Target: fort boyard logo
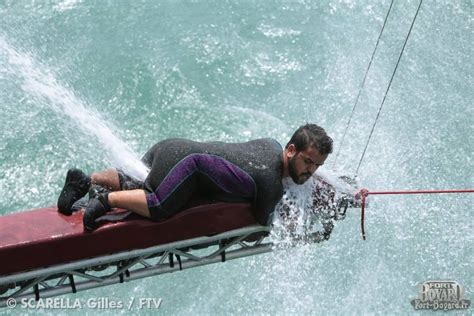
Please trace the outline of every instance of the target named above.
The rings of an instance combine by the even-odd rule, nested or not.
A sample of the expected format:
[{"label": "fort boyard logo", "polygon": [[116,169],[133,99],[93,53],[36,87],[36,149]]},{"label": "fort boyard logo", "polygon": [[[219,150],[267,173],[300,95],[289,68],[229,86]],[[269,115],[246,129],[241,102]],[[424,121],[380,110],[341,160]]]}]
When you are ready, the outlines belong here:
[{"label": "fort boyard logo", "polygon": [[411,303],[415,310],[441,310],[445,311],[456,310],[465,310],[469,308],[470,304],[470,300],[464,299],[464,290],[462,286],[455,281],[437,280],[432,281],[425,281],[419,285],[419,292],[418,298],[411,301]]}]

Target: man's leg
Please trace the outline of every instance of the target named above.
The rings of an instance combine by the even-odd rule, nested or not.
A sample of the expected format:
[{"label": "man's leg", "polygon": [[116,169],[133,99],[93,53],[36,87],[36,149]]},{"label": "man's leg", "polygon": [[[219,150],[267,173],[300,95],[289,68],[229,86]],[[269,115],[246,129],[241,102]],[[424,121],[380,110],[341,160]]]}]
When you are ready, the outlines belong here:
[{"label": "man's leg", "polygon": [[89,200],[83,219],[83,223],[85,231],[93,231],[96,227],[95,220],[110,211],[113,207],[125,208],[145,217],[150,218],[145,192],[144,190],[139,189],[137,190],[121,191],[99,194]]},{"label": "man's leg", "polygon": [[145,193],[150,217],[154,220],[161,220],[169,218],[182,210],[190,201],[195,192],[200,192],[204,191],[213,192],[214,196],[225,197],[227,201],[230,198],[234,200],[252,202],[256,194],[256,186],[251,176],[239,167],[219,156],[210,154],[202,154],[200,153],[187,156],[177,164],[173,168],[154,191]]},{"label": "man's leg", "polygon": [[111,208],[118,207],[130,210],[140,215],[145,217],[150,218],[150,214],[147,203],[145,190],[133,190],[116,192],[112,192],[108,194],[108,203]]},{"label": "man's leg", "polygon": [[121,187],[119,179],[119,175],[116,169],[112,168],[99,172],[94,172],[91,176],[92,184],[97,184],[106,188],[112,191],[117,191],[121,190]]},{"label": "man's leg", "polygon": [[109,191],[129,190],[143,187],[143,183],[124,174],[122,171],[112,168],[99,172],[95,172],[90,176],[78,169],[70,169],[67,174],[65,184],[62,190],[57,203],[58,211],[63,214],[68,215],[72,215],[72,207],[74,203],[86,195],[91,187],[91,185],[98,185]]},{"label": "man's leg", "polygon": [[183,159],[171,170],[154,191],[135,190],[129,191],[112,192],[104,195],[100,195],[90,200],[84,215],[84,228],[88,231],[95,229],[95,219],[106,214],[113,207],[125,208],[145,217],[155,220],[162,220],[168,218],[182,210],[184,206],[188,203],[196,190],[200,189],[201,184],[212,185],[211,190],[217,190],[231,197],[238,197],[249,202],[255,198],[256,190],[254,180],[244,171],[235,165],[218,156],[206,154],[192,154]]}]

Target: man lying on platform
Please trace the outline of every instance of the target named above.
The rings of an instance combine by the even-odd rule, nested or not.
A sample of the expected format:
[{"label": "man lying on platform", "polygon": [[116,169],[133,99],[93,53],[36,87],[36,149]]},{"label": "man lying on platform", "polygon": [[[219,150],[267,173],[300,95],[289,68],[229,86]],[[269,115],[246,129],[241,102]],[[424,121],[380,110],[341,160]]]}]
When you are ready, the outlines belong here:
[{"label": "man lying on platform", "polygon": [[[182,139],[168,139],[155,144],[145,155],[142,160],[151,170],[144,182],[139,181],[127,175],[122,170],[110,169],[89,176],[78,169],[70,169],[67,174],[65,184],[58,200],[58,211],[67,215],[72,213],[73,204],[89,192],[90,198],[85,211],[83,222],[85,231],[93,231],[97,226],[96,219],[104,215],[113,208],[127,209],[153,220],[164,220],[183,210],[193,196],[197,195],[208,196],[215,200],[230,202],[247,202],[253,205],[256,221],[262,225],[270,225],[275,207],[283,195],[283,179],[291,178],[293,182],[300,185],[306,182],[325,161],[332,150],[332,140],[326,133],[324,129],[314,124],[307,124],[298,128],[284,148],[275,140],[270,138],[253,140],[245,143],[233,143],[213,142],[203,143]],[[96,190],[97,185],[107,190]]]}]

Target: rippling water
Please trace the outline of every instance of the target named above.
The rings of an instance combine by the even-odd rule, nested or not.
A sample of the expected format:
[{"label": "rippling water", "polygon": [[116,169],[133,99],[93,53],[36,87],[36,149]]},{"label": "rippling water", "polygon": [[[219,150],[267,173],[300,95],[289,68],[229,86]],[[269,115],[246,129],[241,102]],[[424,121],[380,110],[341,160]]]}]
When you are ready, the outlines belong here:
[{"label": "rippling water", "polygon": [[[170,137],[185,137],[197,140],[241,141],[270,136],[285,144],[295,128],[307,121],[323,125],[339,145],[357,93],[389,6],[390,1],[68,1],[0,1],[0,215],[56,203],[66,169],[76,166],[89,172],[140,157],[153,142]],[[409,302],[418,296],[416,284],[431,279],[455,279],[466,288],[466,298],[473,300],[472,195],[452,195],[448,196],[370,197],[371,206],[367,212],[367,242],[359,240],[359,212],[354,212],[337,225],[328,242],[175,273],[76,294],[82,299],[101,295],[126,300],[130,297],[163,297],[161,311],[166,314],[267,313],[345,314],[380,313],[406,314],[414,312]],[[359,173],[360,181],[370,190],[468,188],[473,186],[473,126],[472,1],[441,1],[424,1]],[[349,173],[354,172],[417,7],[418,1],[395,2],[336,167]],[[57,99],[50,99],[49,89],[58,92]],[[34,90],[29,80],[39,73]],[[335,159],[331,157],[324,168],[330,169]],[[111,138],[118,147],[108,146]]]}]

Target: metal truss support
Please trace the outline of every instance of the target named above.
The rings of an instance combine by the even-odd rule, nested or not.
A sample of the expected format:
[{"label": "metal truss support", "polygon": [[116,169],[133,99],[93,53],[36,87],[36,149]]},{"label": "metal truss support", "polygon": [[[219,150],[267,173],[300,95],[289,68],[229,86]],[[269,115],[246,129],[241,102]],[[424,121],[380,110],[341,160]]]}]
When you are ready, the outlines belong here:
[{"label": "metal truss support", "polygon": [[44,298],[73,293],[93,288],[131,281],[138,279],[182,270],[214,263],[221,262],[272,251],[272,244],[263,242],[270,229],[269,227],[254,225],[209,237],[202,237],[141,249],[130,251],[74,262],[11,275],[0,276],[0,307],[5,307],[8,298],[20,299],[25,298]]}]

